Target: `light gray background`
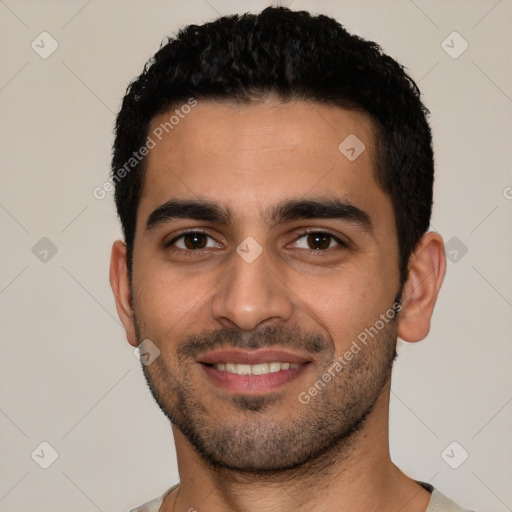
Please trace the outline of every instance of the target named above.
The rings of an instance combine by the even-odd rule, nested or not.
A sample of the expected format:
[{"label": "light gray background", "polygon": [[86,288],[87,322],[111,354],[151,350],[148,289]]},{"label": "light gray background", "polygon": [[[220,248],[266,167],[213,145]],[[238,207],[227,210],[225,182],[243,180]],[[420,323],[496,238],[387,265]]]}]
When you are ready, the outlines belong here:
[{"label": "light gray background", "polygon": [[[139,74],[146,60],[156,51],[162,38],[187,23],[201,23],[222,14],[260,10],[269,2],[222,0],[158,1],[44,1],[0,0],[2,62],[0,80],[2,169],[0,195],[1,258],[0,289],[1,368],[0,373],[0,512],[123,511],[159,494],[178,479],[170,426],[151,398],[137,361],[118,321],[107,277],[111,242],[120,235],[111,195],[100,202],[91,194],[108,176],[114,117],[128,82]],[[512,510],[512,381],[509,368],[512,357],[512,192],[511,153],[512,71],[511,0],[450,1],[292,1],[290,7],[333,15],[353,32],[380,43],[385,51],[404,64],[419,84],[432,115],[437,165],[436,200],[432,227],[452,243],[447,275],[427,341],[402,347],[395,368],[391,408],[392,457],[409,475],[430,482],[459,502],[482,512]],[[31,48],[32,41],[48,50],[50,41],[37,36],[47,30],[60,46],[45,60]],[[470,456],[457,470],[446,464],[460,462],[463,453],[458,445],[443,458],[440,454],[455,440]],[[51,450],[37,447],[46,440],[60,455],[47,470],[37,464],[49,461]],[[43,236],[49,238],[58,250],[44,261],[44,242],[32,249]],[[441,47],[457,54],[464,42],[449,35],[456,30],[470,47],[455,59]]]}]

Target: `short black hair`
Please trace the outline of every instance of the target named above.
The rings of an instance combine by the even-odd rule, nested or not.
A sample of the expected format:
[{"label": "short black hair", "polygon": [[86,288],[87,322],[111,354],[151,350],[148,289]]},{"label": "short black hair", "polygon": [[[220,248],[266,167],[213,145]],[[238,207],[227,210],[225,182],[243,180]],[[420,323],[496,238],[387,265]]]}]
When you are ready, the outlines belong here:
[{"label": "short black hair", "polygon": [[[144,158],[129,160],[146,144],[150,123],[156,115],[166,112],[179,103],[193,100],[235,101],[245,103],[261,101],[271,93],[283,101],[302,100],[337,106],[368,114],[373,121],[376,135],[375,176],[379,185],[390,197],[394,211],[399,248],[399,267],[402,284],[407,277],[408,261],[420,238],[428,229],[431,217],[434,169],[431,132],[427,119],[429,112],[421,101],[419,89],[400,64],[385,54],[377,44],[351,34],[333,18],[280,7],[267,7],[261,13],[225,16],[201,25],[190,25],[180,30],[176,36],[165,40],[157,53],[147,62],[141,75],[129,85],[116,121],[111,176],[115,184],[115,200],[127,248],[128,269],[131,273],[137,211],[144,179]],[[125,167],[128,161],[132,162],[131,168]]]}]

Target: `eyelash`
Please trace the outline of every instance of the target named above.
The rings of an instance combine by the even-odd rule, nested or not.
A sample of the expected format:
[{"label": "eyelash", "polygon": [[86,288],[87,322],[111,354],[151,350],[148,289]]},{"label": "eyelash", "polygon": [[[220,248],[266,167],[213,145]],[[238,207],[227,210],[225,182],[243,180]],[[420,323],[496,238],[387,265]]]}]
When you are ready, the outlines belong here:
[{"label": "eyelash", "polygon": [[[192,249],[172,248],[173,244],[187,235],[199,234],[207,237],[213,239],[209,234],[203,231],[191,229],[191,230],[182,232],[181,234],[175,237],[170,241],[165,244],[165,248],[170,248],[174,251],[192,253],[199,253],[204,251],[204,249]],[[348,248],[348,244],[338,237],[327,231],[316,230],[311,230],[302,231],[295,239],[294,242],[296,242],[305,236],[313,234],[322,235],[326,235],[336,242],[340,248]],[[321,256],[334,248],[330,247],[322,250],[320,249],[302,249],[300,250],[308,251],[315,256]]]}]

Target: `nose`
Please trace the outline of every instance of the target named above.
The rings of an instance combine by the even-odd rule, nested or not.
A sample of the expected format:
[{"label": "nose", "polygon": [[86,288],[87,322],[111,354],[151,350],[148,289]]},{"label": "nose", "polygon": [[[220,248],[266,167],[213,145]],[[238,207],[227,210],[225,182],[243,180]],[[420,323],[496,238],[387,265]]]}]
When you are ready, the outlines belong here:
[{"label": "nose", "polygon": [[273,269],[264,250],[254,261],[249,262],[240,257],[238,253],[234,254],[232,266],[212,297],[211,302],[211,316],[225,327],[236,328],[246,331],[254,330],[261,324],[269,322],[279,326],[290,320],[294,312],[293,294],[286,286],[277,273],[279,269]]}]

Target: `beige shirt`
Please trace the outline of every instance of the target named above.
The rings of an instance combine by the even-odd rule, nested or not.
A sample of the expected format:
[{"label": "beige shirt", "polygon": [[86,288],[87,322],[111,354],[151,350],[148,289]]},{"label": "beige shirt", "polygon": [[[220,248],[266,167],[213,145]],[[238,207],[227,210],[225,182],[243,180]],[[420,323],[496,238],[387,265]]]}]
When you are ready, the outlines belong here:
[{"label": "beige shirt", "polygon": [[[462,508],[435,489],[429,484],[417,482],[428,490],[431,491],[432,495],[428,508],[425,512],[472,512]],[[161,506],[166,496],[172,492],[178,485],[178,483],[168,490],[160,497],[130,511],[131,512],[159,512]]]}]

